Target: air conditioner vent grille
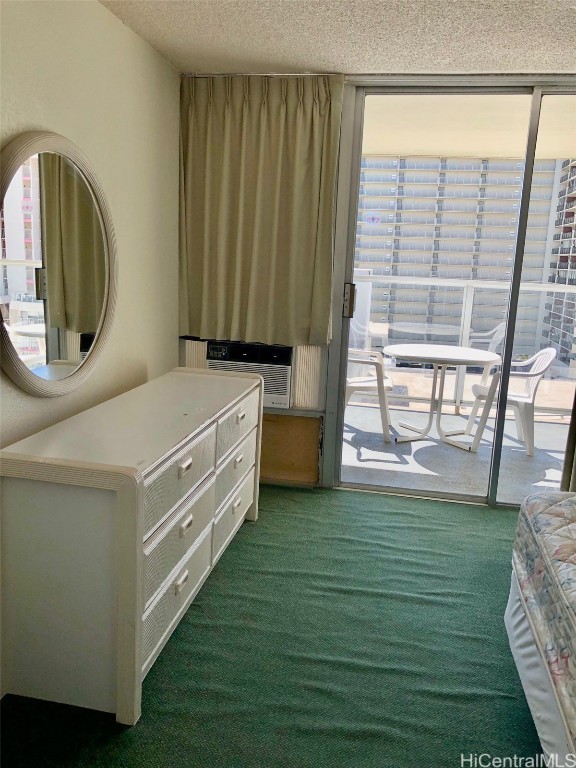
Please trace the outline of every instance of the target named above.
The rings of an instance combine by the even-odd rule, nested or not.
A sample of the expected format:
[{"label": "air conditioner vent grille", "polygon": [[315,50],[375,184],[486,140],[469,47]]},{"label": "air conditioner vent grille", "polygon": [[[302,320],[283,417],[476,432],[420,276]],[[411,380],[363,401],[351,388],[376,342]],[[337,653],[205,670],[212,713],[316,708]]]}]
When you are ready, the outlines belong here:
[{"label": "air conditioner vent grille", "polygon": [[208,360],[208,368],[212,370],[234,371],[259,374],[264,379],[264,399],[265,405],[288,408],[290,403],[291,366],[229,361]]}]

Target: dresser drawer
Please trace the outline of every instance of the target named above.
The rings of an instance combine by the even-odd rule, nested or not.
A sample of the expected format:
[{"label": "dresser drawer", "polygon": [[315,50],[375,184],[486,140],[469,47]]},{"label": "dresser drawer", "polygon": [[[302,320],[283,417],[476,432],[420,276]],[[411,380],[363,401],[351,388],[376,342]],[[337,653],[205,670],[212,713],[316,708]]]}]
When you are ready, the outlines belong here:
[{"label": "dresser drawer", "polygon": [[254,464],[255,460],[257,436],[257,431],[253,430],[251,434],[236,448],[232,451],[223,464],[217,468],[216,481],[216,510],[240,480]]},{"label": "dresser drawer", "polygon": [[245,435],[249,433],[258,423],[259,411],[259,392],[255,390],[218,421],[216,457],[217,462]]},{"label": "dresser drawer", "polygon": [[212,541],[212,562],[215,563],[242,522],[253,500],[254,494],[254,469],[252,469],[238,488],[230,497],[214,521]]},{"label": "dresser drawer", "polygon": [[214,464],[216,433],[216,427],[212,426],[157,468],[148,476],[144,477],[144,539],[164,519],[181,499],[212,471]]},{"label": "dresser drawer", "polygon": [[211,546],[212,530],[209,526],[197,540],[187,559],[183,563],[176,573],[163,594],[144,615],[143,620],[142,647],[142,658],[146,660],[143,665],[144,672],[146,672],[186,607],[189,600],[193,597],[211,568]]},{"label": "dresser drawer", "polygon": [[173,569],[192,546],[199,536],[213,520],[215,507],[215,480],[213,476],[209,481],[205,482],[192,497],[186,500],[181,506],[157,531],[146,544],[144,551],[144,574],[143,585],[145,606],[149,602]]}]

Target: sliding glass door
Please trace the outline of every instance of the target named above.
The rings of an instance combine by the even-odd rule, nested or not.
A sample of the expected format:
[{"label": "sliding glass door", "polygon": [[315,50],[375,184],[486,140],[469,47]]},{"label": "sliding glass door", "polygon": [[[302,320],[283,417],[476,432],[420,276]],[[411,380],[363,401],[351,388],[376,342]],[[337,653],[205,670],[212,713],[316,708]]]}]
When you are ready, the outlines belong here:
[{"label": "sliding glass door", "polygon": [[[573,96],[546,96],[543,103],[541,132],[528,186],[525,182],[526,150],[534,107],[533,93],[367,93],[363,103],[361,133],[354,161],[356,166],[350,232],[348,276],[356,286],[356,308],[349,323],[347,344],[342,363],[342,442],[340,477],[343,484],[463,498],[488,498],[499,484],[498,501],[517,502],[534,486],[558,487],[576,371],[570,363],[575,294],[568,291],[570,255],[574,246],[570,190],[576,148],[570,148],[574,125]],[[537,381],[535,411],[510,384],[506,407],[497,408],[499,393],[508,390],[508,369],[530,375],[534,355],[537,367],[554,358],[541,374],[514,377],[530,388]],[[521,286],[512,292],[515,258],[522,267]],[[519,418],[529,418],[525,430],[516,431]],[[534,422],[536,439],[532,450],[531,427]]]},{"label": "sliding glass door", "polygon": [[531,490],[559,489],[569,424],[576,385],[576,244],[574,219],[576,210],[576,95],[547,95],[542,98],[520,278],[515,326],[511,331],[512,356],[506,403],[496,494],[498,501],[516,503]]}]

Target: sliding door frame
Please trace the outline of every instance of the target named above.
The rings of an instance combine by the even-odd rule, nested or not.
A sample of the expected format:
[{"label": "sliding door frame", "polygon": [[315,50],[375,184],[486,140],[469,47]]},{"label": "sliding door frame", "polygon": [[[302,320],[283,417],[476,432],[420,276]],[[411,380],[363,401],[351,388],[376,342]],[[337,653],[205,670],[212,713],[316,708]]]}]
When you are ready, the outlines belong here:
[{"label": "sliding door frame", "polygon": [[515,256],[509,292],[506,319],[506,332],[502,357],[501,374],[490,466],[487,501],[490,506],[496,506],[501,460],[509,382],[522,274],[524,252],[537,139],[542,99],[542,88],[538,86],[533,89],[524,166],[524,172],[516,238]]},{"label": "sliding door frame", "polygon": [[326,412],[322,466],[323,486],[340,487],[344,412],[344,398],[349,330],[349,319],[341,317],[345,282],[352,282],[354,263],[365,95],[460,94],[500,94],[531,95],[532,99],[527,135],[524,172],[513,269],[509,294],[506,334],[502,359],[502,376],[497,406],[494,439],[486,496],[429,492],[379,486],[349,486],[399,495],[410,495],[487,503],[491,506],[509,506],[497,502],[497,493],[504,431],[508,381],[511,365],[531,188],[541,103],[544,95],[576,95],[576,75],[513,76],[496,75],[492,76],[351,76],[347,78],[344,91],[336,213],[333,292],[333,334],[328,353]]}]

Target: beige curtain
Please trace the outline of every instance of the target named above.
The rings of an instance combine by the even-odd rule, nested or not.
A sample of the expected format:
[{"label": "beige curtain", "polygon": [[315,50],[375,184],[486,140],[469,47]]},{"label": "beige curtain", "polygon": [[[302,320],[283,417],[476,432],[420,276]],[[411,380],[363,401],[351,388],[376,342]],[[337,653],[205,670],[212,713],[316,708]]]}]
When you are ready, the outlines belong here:
[{"label": "beige curtain", "polygon": [[565,458],[561,481],[561,490],[568,491],[576,491],[576,393],[575,395],[566,446]]},{"label": "beige curtain", "polygon": [[48,307],[48,326],[82,333],[92,333],[97,331],[102,311],[105,289],[105,254],[101,223],[90,191],[84,178],[72,163],[64,157],[51,153],[41,153],[39,157],[42,235],[42,247],[47,275]]},{"label": "beige curtain", "polygon": [[181,85],[181,222],[180,241],[181,333],[207,338],[230,339],[292,345],[325,344],[329,340],[335,191],[343,83],[343,76],[279,77],[251,76],[183,77]]}]

